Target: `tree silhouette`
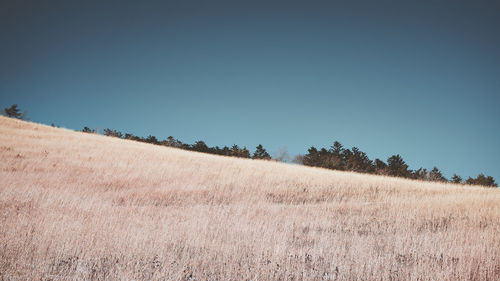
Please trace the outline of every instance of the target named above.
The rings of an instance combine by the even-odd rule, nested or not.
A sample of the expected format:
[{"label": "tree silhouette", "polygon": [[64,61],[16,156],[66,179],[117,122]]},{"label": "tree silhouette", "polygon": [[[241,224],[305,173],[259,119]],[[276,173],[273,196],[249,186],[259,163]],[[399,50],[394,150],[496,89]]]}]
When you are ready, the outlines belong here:
[{"label": "tree silhouette", "polygon": [[89,128],[90,127],[85,126],[82,130],[82,132],[91,133],[96,133],[96,131]]},{"label": "tree silhouette", "polygon": [[408,170],[408,166],[404,161],[402,157],[398,154],[399,155],[394,155],[387,159],[388,166],[388,170],[390,175],[400,177],[409,177],[410,174]]},{"label": "tree silhouette", "polygon": [[254,159],[264,159],[268,160],[272,158],[270,156],[269,154],[260,143],[256,148],[256,149],[252,157]]},{"label": "tree silhouette", "polygon": [[372,162],[368,157],[365,152],[360,151],[357,147],[353,147],[351,153],[348,153],[348,150],[345,151],[345,168],[352,171],[370,173],[374,171],[373,163]]},{"label": "tree silhouette", "polygon": [[426,168],[420,168],[412,172],[411,173],[411,178],[421,180],[428,180],[429,178],[429,174]]},{"label": "tree silhouette", "polygon": [[244,146],[242,150],[241,148],[240,155],[240,157],[245,158],[251,158],[250,153],[250,151],[245,147]]},{"label": "tree silhouette", "polygon": [[333,169],[333,163],[332,161],[330,152],[325,148],[321,148],[319,151],[319,162],[320,160],[319,166],[322,167],[326,168]]},{"label": "tree silhouette", "polygon": [[331,146],[329,151],[331,155],[329,161],[330,165],[329,166],[333,169],[340,170],[344,170],[345,166],[345,159],[343,158],[344,150],[345,150],[343,146],[340,142],[336,141],[335,141],[332,146]]},{"label": "tree silhouette", "polygon": [[230,156],[238,157],[243,158],[250,158],[250,154],[249,150],[245,147],[241,148],[240,149],[238,145],[234,144],[230,150]]},{"label": "tree silhouette", "polygon": [[143,140],[139,137],[133,134],[127,133],[125,133],[124,138],[128,140],[141,141]]},{"label": "tree silhouette", "polygon": [[476,185],[480,185],[488,187],[496,187],[498,186],[492,176],[485,176],[485,175],[481,173],[475,178],[473,178],[469,177],[466,181],[467,184]]},{"label": "tree silhouette", "polygon": [[340,142],[336,141],[335,140],[332,146],[331,145],[330,152],[335,156],[341,156],[344,150],[343,146]]},{"label": "tree silhouette", "polygon": [[429,173],[429,180],[432,181],[439,181],[444,182],[448,180],[443,176],[441,171],[436,167],[434,167]]},{"label": "tree silhouette", "polygon": [[26,112],[22,113],[20,111],[17,104],[13,104],[10,108],[4,108],[4,112],[7,117],[19,119],[24,119],[26,114]]},{"label": "tree silhouette", "polygon": [[[335,141],[329,149],[324,148],[318,149],[312,145],[308,150],[308,153],[304,155],[298,155],[291,161],[308,166],[322,167],[328,169],[353,171],[363,173],[375,173],[381,175],[386,175],[423,180],[438,181],[445,182],[447,180],[436,166],[430,171],[424,168],[420,168],[416,170],[409,170],[408,166],[400,155],[393,155],[387,159],[387,164],[378,158],[373,161],[369,159],[366,153],[355,147],[346,150],[340,142]],[[166,139],[160,142],[157,138],[151,135],[145,138],[136,136],[132,134],[127,133],[123,136],[121,132],[109,128],[104,130],[104,135],[111,136],[155,144],[174,147],[186,150],[193,150],[205,153],[244,158],[263,159],[271,159],[271,157],[264,147],[260,143],[256,148],[252,156],[246,147],[241,148],[235,144],[230,148],[226,146],[220,148],[219,146],[209,147],[205,142],[200,140],[191,145],[184,143],[170,136]],[[475,178],[469,177],[465,182],[466,184],[496,187],[497,185],[493,177],[480,174]],[[279,161],[288,161],[290,158],[285,148],[281,148],[272,158]],[[21,116],[16,104],[3,110],[11,117],[18,118]],[[454,174],[450,181],[454,183],[463,183],[463,179],[459,176]],[[82,132],[96,133],[88,127],[84,127]]]},{"label": "tree silhouette", "polygon": [[462,183],[463,179],[459,176],[456,174],[454,174],[451,179],[451,182],[456,183]]},{"label": "tree silhouette", "polygon": [[231,148],[231,152],[230,152],[231,154],[230,155],[235,157],[239,157],[239,155],[240,149],[238,145],[234,144]]},{"label": "tree silhouette", "polygon": [[105,129],[104,130],[104,135],[113,137],[122,138],[122,133],[116,130],[107,128]]},{"label": "tree silhouette", "polygon": [[374,162],[374,166],[375,170],[376,173],[382,175],[387,175],[388,173],[388,168],[387,164],[383,161],[377,158],[376,158]]},{"label": "tree silhouette", "polygon": [[209,148],[205,143],[205,142],[198,140],[193,146],[192,144],[192,149],[199,152],[203,152],[205,153],[209,152]]},{"label": "tree silhouette", "polygon": [[149,135],[147,138],[143,139],[143,141],[148,143],[155,144],[159,144],[159,143],[158,139],[154,136],[153,135]]},{"label": "tree silhouette", "polygon": [[308,149],[308,153],[305,155],[304,156],[303,160],[303,164],[307,166],[320,166],[321,162],[319,157],[319,153],[317,149],[313,146]]}]

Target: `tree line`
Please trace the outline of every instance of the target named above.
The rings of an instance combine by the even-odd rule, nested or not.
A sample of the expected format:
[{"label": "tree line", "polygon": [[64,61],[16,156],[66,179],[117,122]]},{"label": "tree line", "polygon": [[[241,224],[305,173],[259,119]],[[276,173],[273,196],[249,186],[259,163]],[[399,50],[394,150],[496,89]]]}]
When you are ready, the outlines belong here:
[{"label": "tree line", "polygon": [[[480,174],[475,178],[470,177],[464,181],[459,175],[455,174],[449,179],[443,176],[442,172],[436,167],[431,170],[420,168],[412,171],[399,154],[390,156],[386,162],[380,159],[371,160],[366,153],[354,146],[350,149],[346,148],[338,141],[334,141],[331,147],[318,149],[313,146],[309,148],[307,154],[295,156],[294,162],[308,166],[318,167],[335,170],[347,171],[399,177],[419,180],[445,182],[450,182],[460,184],[480,185],[490,187],[498,187],[493,177]],[[253,155],[245,146],[241,147],[235,144],[230,147],[226,146],[222,147],[217,146],[213,147],[209,147],[205,142],[200,140],[192,144],[186,144],[171,136],[164,140],[159,140],[154,136],[140,137],[130,133],[125,133],[112,129],[106,128],[102,133],[107,136],[165,146],[200,152],[233,157],[258,159],[271,160],[272,158],[263,146],[260,143],[256,148]],[[10,107],[3,110],[3,114],[8,117],[20,119],[25,119],[27,112],[21,112],[16,103]],[[84,127],[81,132],[92,133],[98,133],[97,130],[93,130],[88,127]],[[284,158],[277,156],[278,160]]]},{"label": "tree line", "polygon": [[[400,177],[419,180],[445,182],[449,182],[463,184],[480,185],[490,187],[498,187],[493,177],[480,174],[475,178],[470,177],[464,181],[461,177],[455,174],[448,180],[436,166],[431,171],[424,168],[420,168],[412,171],[399,154],[389,157],[386,162],[380,159],[371,160],[366,153],[354,146],[350,149],[346,148],[338,141],[334,141],[331,147],[318,149],[313,146],[309,148],[307,154],[295,157],[294,162],[308,166],[318,167],[335,170],[347,171]],[[240,147],[236,144],[230,147],[226,146],[222,147],[217,146],[213,147],[207,146],[205,142],[200,140],[192,144],[187,144],[180,141],[171,136],[164,140],[159,140],[154,136],[150,136],[142,138],[129,133],[122,134],[121,132],[109,128],[103,130],[103,135],[143,142],[212,154],[245,158],[272,160],[272,158],[263,146],[259,144],[252,155],[246,147]],[[81,131],[86,132],[95,132],[86,127]]]},{"label": "tree line", "polygon": [[[209,147],[205,142],[200,140],[195,142],[194,144],[187,144],[171,136],[163,140],[159,140],[157,137],[150,135],[146,137],[140,137],[130,133],[125,133],[112,129],[107,128],[103,130],[103,135],[114,137],[159,145],[178,148],[182,149],[225,156],[229,156],[242,158],[246,158],[270,160],[272,159],[271,157],[264,147],[260,143],[256,148],[253,154],[245,146],[241,147],[235,144],[230,147],[226,146],[222,147],[217,146],[213,147]],[[93,133],[97,133],[97,130],[92,130],[88,127],[84,127],[82,132]]]},{"label": "tree line", "polygon": [[302,157],[302,164],[309,166],[319,167],[336,170],[348,171],[391,176],[420,180],[444,182],[450,182],[462,184],[479,185],[491,187],[498,187],[493,177],[480,174],[475,178],[470,177],[465,181],[455,173],[449,181],[436,166],[431,170],[420,168],[412,171],[399,154],[390,156],[386,162],[380,159],[370,160],[366,153],[355,147],[350,148],[352,149],[345,148],[339,141],[334,141],[331,147],[318,149],[313,146],[309,149],[307,154]]}]

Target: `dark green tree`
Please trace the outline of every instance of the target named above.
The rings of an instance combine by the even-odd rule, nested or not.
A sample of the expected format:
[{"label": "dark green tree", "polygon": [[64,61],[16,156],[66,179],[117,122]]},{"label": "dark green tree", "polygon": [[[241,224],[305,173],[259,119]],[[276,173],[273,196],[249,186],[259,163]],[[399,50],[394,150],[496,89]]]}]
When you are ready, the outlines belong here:
[{"label": "dark green tree", "polygon": [[170,136],[166,139],[161,141],[160,144],[161,145],[166,146],[175,147],[176,141],[173,136]]},{"label": "dark green tree", "polygon": [[321,148],[319,151],[319,166],[322,167],[326,168],[333,169],[333,166],[331,160],[331,156],[330,152],[326,149],[325,148]]},{"label": "dark green tree", "polygon": [[345,168],[345,159],[343,158],[344,150],[345,150],[341,143],[337,141],[335,141],[332,146],[331,146],[329,151],[331,155],[329,161],[329,168],[339,170],[344,170]]},{"label": "dark green tree", "polygon": [[376,158],[374,162],[374,165],[375,173],[382,175],[387,175],[388,173],[388,168],[387,164],[383,161],[377,158]]},{"label": "dark green tree", "polygon": [[230,156],[239,157],[240,151],[240,149],[238,145],[235,144],[231,147]]},{"label": "dark green tree", "polygon": [[485,175],[481,173],[476,178],[472,178],[470,177],[466,180],[466,184],[475,185],[480,185],[488,187],[498,187],[498,186],[495,182],[494,178],[490,176],[485,176]]},{"label": "dark green tree", "polygon": [[429,180],[432,181],[439,181],[444,182],[448,180],[443,176],[441,171],[436,167],[434,167],[429,173]]},{"label": "dark green tree", "polygon": [[303,164],[307,166],[320,166],[321,163],[318,150],[313,146],[308,149],[308,153],[305,155],[304,156],[303,160]]},{"label": "dark green tree", "polygon": [[240,150],[240,156],[238,157],[247,158],[251,158],[250,152],[246,147],[242,147],[244,148]]},{"label": "dark green tree", "polygon": [[137,136],[130,133],[125,133],[124,138],[128,140],[141,141],[142,141],[140,137]]},{"label": "dark green tree", "polygon": [[346,154],[346,158],[344,159],[346,164],[346,169],[353,171],[359,172],[370,173],[374,172],[374,168],[373,163],[368,157],[365,152],[360,151],[357,147],[353,147],[352,149],[352,153],[348,154]]},{"label": "dark green tree", "polygon": [[419,180],[428,180],[429,178],[429,174],[426,168],[420,168],[412,172],[411,173],[411,178]]},{"label": "dark green tree", "polygon": [[96,131],[89,128],[90,127],[85,126],[82,130],[82,132],[91,133],[95,133]]},{"label": "dark green tree", "polygon": [[158,139],[154,136],[152,135],[150,135],[146,138],[141,140],[144,142],[154,144],[159,144],[159,143]]},{"label": "dark green tree", "polygon": [[344,149],[342,152],[342,159],[343,165],[342,170],[352,170],[353,166],[353,162],[351,159],[353,156],[353,154],[351,150],[349,149]]},{"label": "dark green tree", "polygon": [[184,144],[180,141],[179,140],[174,138],[173,136],[170,136],[166,139],[161,141],[160,144],[161,145],[173,147],[179,148],[183,148],[184,146]]},{"label": "dark green tree", "polygon": [[459,176],[456,174],[454,174],[451,179],[451,182],[459,184],[462,183],[463,179]]},{"label": "dark green tree", "polygon": [[20,111],[17,104],[13,104],[10,108],[4,108],[4,113],[7,117],[19,119],[24,119],[26,114],[26,112],[22,113]]},{"label": "dark green tree", "polygon": [[341,156],[344,150],[344,149],[343,145],[339,142],[338,141],[334,141],[333,145],[331,146],[330,151],[334,156]]},{"label": "dark green tree", "polygon": [[393,176],[402,177],[409,177],[410,173],[408,169],[408,165],[404,162],[403,158],[398,154],[399,155],[394,155],[387,159],[388,167],[388,169],[389,175]]},{"label": "dark green tree", "polygon": [[197,141],[193,146],[192,144],[192,150],[205,153],[209,152],[209,148],[204,142],[200,140],[201,141]]},{"label": "dark green tree", "polygon": [[107,128],[103,130],[104,134],[104,135],[113,137],[122,138],[122,133],[116,130]]},{"label": "dark green tree", "polygon": [[264,147],[260,144],[256,147],[256,149],[252,157],[254,159],[264,159],[268,160],[272,158],[271,157]]},{"label": "dark green tree", "polygon": [[243,158],[250,158],[250,154],[249,150],[245,147],[241,148],[237,145],[233,145],[230,151],[230,156],[238,157]]},{"label": "dark green tree", "polygon": [[228,146],[224,146],[221,150],[220,153],[221,155],[230,156],[231,156],[231,150]]}]

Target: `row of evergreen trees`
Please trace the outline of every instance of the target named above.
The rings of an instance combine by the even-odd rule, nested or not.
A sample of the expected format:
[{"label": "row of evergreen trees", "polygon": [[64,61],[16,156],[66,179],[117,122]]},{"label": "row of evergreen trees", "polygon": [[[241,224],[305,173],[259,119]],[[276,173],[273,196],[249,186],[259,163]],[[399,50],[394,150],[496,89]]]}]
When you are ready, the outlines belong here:
[{"label": "row of evergreen trees", "polygon": [[[497,186],[493,177],[480,174],[475,178],[470,177],[465,181],[459,176],[455,174],[449,181],[436,166],[431,170],[420,168],[416,170],[411,170],[400,155],[394,155],[388,158],[386,163],[378,158],[372,161],[365,152],[354,146],[350,149],[346,148],[339,142],[335,141],[331,147],[318,149],[313,146],[308,151],[307,155],[300,155],[295,158],[295,162],[304,165],[344,171],[353,171],[357,172],[400,177],[420,180],[446,182],[461,183],[479,185],[493,187]],[[220,146],[208,147],[204,141],[198,141],[193,144],[186,144],[176,139],[171,136],[164,140],[159,140],[154,136],[150,136],[143,138],[129,133],[123,134],[121,132],[111,129],[104,129],[104,135],[143,142],[205,153],[244,158],[261,159],[272,160],[271,156],[261,144],[257,146],[255,151],[252,156],[250,152],[246,147],[239,147],[238,145],[219,147]],[[86,127],[84,127],[83,132],[96,132]]]},{"label": "row of evergreen trees", "polygon": [[313,146],[309,149],[307,154],[302,158],[302,164],[309,166],[321,167],[329,169],[359,172],[408,178],[421,180],[460,183],[480,185],[493,187],[497,186],[493,177],[480,174],[475,178],[470,177],[464,182],[462,178],[456,174],[449,180],[445,178],[440,170],[436,166],[430,171],[424,168],[420,168],[416,170],[410,170],[408,166],[400,155],[393,155],[387,159],[387,163],[380,159],[370,160],[366,153],[360,150],[356,146],[350,149],[346,148],[339,142],[335,141],[329,149],[324,148],[318,149]]},{"label": "row of evergreen trees", "polygon": [[[344,148],[340,142],[335,141],[331,147],[318,149],[313,146],[308,151],[307,155],[300,155],[295,158],[295,162],[308,166],[321,167],[336,170],[353,171],[357,172],[401,177],[421,180],[460,183],[497,187],[493,177],[480,174],[475,178],[470,177],[465,181],[459,176],[455,174],[450,180],[446,179],[440,170],[436,167],[429,171],[423,167],[416,170],[410,170],[408,166],[400,155],[393,155],[387,159],[387,163],[379,159],[370,160],[366,153],[361,151],[356,146],[350,149]],[[123,134],[119,131],[107,128],[103,131],[104,135],[137,141],[195,151],[220,155],[245,158],[262,159],[270,160],[272,158],[260,143],[257,147],[252,156],[250,152],[246,147],[239,147],[238,145],[219,147],[208,147],[204,141],[198,141],[192,145],[183,143],[171,136],[164,140],[158,140],[155,136],[141,137],[128,133]],[[2,113],[7,116],[13,118],[22,119],[26,119],[26,112],[21,112],[17,104],[13,104],[10,108],[4,108]],[[82,131],[89,133],[96,133],[96,130],[92,130],[85,126]]]},{"label": "row of evergreen trees", "polygon": [[[258,159],[271,160],[271,157],[264,147],[260,143],[256,148],[256,149],[252,156],[250,152],[246,147],[240,147],[236,144],[230,147],[226,146],[222,147],[217,146],[213,147],[209,147],[204,141],[198,141],[193,144],[186,144],[171,136],[164,140],[159,140],[154,136],[150,135],[147,137],[140,137],[133,134],[127,133],[124,134],[119,131],[107,128],[103,130],[103,135],[109,136],[142,142],[178,148],[188,150],[219,155],[246,158]],[[82,131],[89,133],[96,133],[96,130],[92,130],[85,126]]]}]

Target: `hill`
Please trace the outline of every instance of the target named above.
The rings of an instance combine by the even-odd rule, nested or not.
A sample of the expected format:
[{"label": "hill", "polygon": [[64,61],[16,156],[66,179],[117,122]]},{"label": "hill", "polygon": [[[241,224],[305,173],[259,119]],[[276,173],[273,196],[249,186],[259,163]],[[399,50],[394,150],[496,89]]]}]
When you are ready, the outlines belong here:
[{"label": "hill", "polygon": [[8,118],[0,117],[0,278],[10,280],[113,279],[128,280],[373,280],[416,279],[451,280],[500,280],[500,190],[469,186],[437,183],[329,170],[267,161],[234,158],[198,153],[87,133],[76,132]]}]

